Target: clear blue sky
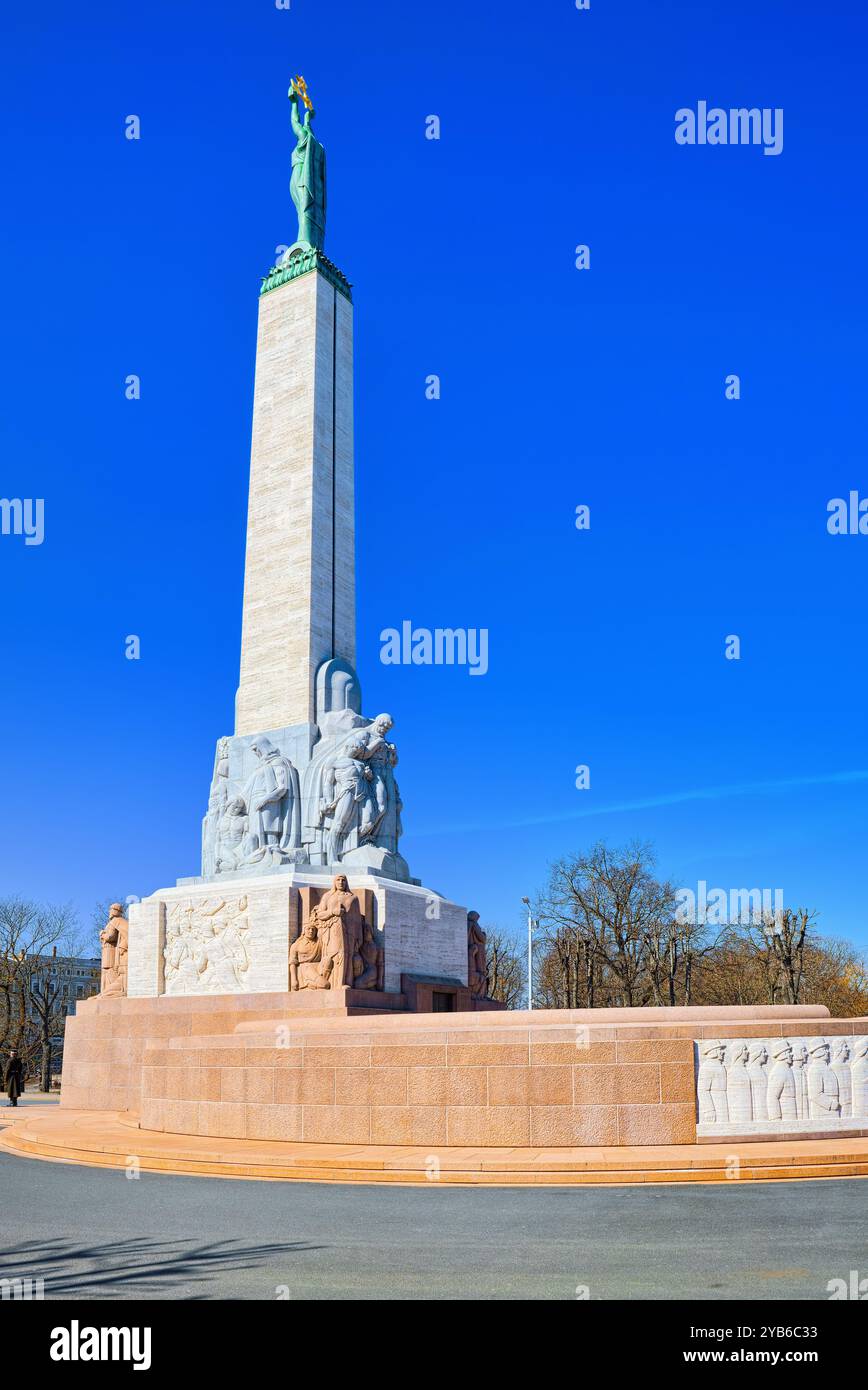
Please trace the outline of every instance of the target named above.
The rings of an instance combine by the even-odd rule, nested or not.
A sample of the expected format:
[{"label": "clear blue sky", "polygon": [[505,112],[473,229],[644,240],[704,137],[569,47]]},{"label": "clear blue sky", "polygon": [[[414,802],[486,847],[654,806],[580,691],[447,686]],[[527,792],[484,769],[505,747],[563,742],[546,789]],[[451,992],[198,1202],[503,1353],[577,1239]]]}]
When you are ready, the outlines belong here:
[{"label": "clear blue sky", "polygon": [[[47,0],[4,17],[3,121],[7,131],[1,496],[45,498],[45,544],[0,536],[2,597],[0,890],[91,906],[114,892],[145,894],[195,871],[216,737],[231,731],[237,675],[258,284],[279,245],[292,240],[288,76],[306,74],[329,158],[328,252],[355,284],[358,652],[366,712],[395,714],[408,861],[424,881],[511,929],[554,858],[601,838],[654,840],[662,868],[683,885],[782,887],[786,901],[818,908],[822,928],[868,944],[864,905],[868,792],[866,538],[826,534],[827,499],[868,486],[865,462],[866,12],[852,0],[642,3],[442,3],[293,1],[288,13],[263,0],[70,5]],[[381,665],[378,633],[401,622],[490,629],[490,672]],[[676,146],[673,113],[699,102],[785,109],[784,150]],[[124,400],[126,374],[141,374],[142,401]],[[741,375],[742,400],[724,400],[724,377]],[[576,244],[591,245],[591,271],[574,269]],[[442,400],[425,400],[427,374],[442,375]],[[742,660],[724,660],[724,638],[740,635]],[[591,765],[591,790],[574,789],[576,764]],[[591,505],[591,531],[575,531],[577,504]],[[142,117],[141,141],[123,138],[128,114]],[[124,638],[141,636],[142,660],[125,660]],[[441,141],[424,139],[425,116],[441,117]]]}]

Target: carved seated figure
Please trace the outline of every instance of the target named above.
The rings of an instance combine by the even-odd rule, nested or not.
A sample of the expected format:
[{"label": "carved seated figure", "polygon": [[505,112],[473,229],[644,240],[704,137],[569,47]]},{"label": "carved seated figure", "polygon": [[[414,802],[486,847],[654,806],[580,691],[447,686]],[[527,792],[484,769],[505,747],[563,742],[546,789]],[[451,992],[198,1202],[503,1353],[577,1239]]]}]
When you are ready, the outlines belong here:
[{"label": "carved seated figure", "polygon": [[322,943],[319,936],[318,911],[315,907],[303,927],[300,935],[290,947],[289,954],[290,984],[293,991],[305,988],[327,988],[330,982],[322,975]]},{"label": "carved seated figure", "polygon": [[361,945],[354,957],[353,965],[354,973],[354,988],[359,989],[375,989],[383,992],[385,955],[384,949],[377,944],[372,927],[368,921],[362,918],[363,936]]}]

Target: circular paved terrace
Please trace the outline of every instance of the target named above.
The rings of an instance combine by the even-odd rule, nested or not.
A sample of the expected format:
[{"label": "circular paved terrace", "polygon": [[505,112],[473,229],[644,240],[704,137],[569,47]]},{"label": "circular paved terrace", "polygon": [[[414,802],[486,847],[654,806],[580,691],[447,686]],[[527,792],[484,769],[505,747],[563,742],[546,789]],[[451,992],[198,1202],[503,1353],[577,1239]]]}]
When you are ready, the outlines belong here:
[{"label": "circular paved terrace", "polygon": [[132,1113],[77,1111],[55,1105],[37,1106],[22,1111],[1,1112],[0,1149],[29,1158],[127,1170],[132,1162],[138,1170],[213,1177],[342,1183],[501,1186],[676,1184],[787,1181],[868,1176],[868,1138],[854,1138],[755,1142],[731,1140],[719,1144],[556,1147],[495,1147],[321,1143],[182,1135],[140,1128]]},{"label": "circular paved terrace", "polygon": [[576,1299],[586,1288],[591,1299],[828,1300],[827,1282],[864,1266],[868,1219],[863,1182],[856,1180],[751,1183],[738,1181],[691,1185],[472,1187],[430,1182],[422,1186],[250,1181],[148,1173],[128,1182],[119,1171],[22,1158],[0,1148],[0,1182],[5,1197],[0,1277],[45,1277],[45,1297],[212,1299]]}]

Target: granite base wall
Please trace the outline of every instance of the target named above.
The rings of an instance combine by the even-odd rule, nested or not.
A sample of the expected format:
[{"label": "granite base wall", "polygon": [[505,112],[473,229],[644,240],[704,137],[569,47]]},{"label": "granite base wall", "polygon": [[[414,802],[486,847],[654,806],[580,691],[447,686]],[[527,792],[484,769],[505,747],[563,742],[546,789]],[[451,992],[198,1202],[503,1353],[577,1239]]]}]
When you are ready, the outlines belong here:
[{"label": "granite base wall", "polygon": [[697,1142],[693,1041],[709,1037],[836,1036],[866,1032],[864,1019],[832,1020],[821,1007],[595,1010],[413,1015],[403,1013],[330,1017],[327,1005],[311,1011],[298,1007],[298,996],[263,994],[200,998],[90,1000],[68,1021],[61,1104],[75,1108],[137,1111],[143,1129],[220,1137],[447,1146],[600,1146]]}]

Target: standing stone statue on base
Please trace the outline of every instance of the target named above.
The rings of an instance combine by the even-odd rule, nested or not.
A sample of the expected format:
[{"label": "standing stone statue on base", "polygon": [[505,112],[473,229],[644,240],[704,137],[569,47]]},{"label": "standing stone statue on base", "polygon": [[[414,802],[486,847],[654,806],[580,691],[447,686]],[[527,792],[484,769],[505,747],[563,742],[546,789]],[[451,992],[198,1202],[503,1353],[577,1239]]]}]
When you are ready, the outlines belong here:
[{"label": "standing stone statue on base", "polygon": [[246,787],[243,799],[248,809],[248,824],[252,851],[249,862],[256,862],[270,856],[278,863],[282,861],[282,852],[296,850],[300,848],[300,796],[298,775],[292,763],[273,746],[268,738],[260,737],[253,743],[252,748],[260,763]]},{"label": "standing stone statue on base", "polygon": [[110,906],[109,921],[100,933],[101,951],[101,996],[125,996],[127,992],[127,964],[129,924],[123,914],[122,904],[115,903]]},{"label": "standing stone statue on base", "polygon": [[368,782],[374,776],[362,760],[366,753],[366,745],[354,736],[324,769],[323,780],[323,798],[320,804],[320,821],[326,828],[326,863],[338,863],[353,831],[358,831],[362,809],[369,795]]},{"label": "standing stone statue on base", "polygon": [[468,984],[473,998],[486,998],[488,991],[488,975],[486,951],[487,935],[479,923],[480,914],[474,910],[467,914],[468,942]]},{"label": "standing stone statue on base", "polygon": [[384,713],[376,718],[362,740],[362,756],[367,763],[371,776],[371,793],[368,812],[361,827],[360,839],[379,845],[392,853],[396,852],[399,833],[399,798],[394,773],[398,759],[396,746],[388,742],[386,736],[392,730],[394,722],[390,714]]}]

